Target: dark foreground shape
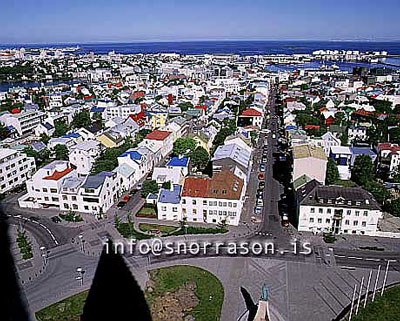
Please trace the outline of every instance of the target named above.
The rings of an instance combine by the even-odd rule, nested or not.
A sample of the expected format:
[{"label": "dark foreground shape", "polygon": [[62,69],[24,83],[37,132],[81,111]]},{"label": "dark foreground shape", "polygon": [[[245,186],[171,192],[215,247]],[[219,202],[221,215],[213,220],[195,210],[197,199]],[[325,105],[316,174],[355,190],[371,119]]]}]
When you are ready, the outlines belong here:
[{"label": "dark foreground shape", "polygon": [[245,288],[241,287],[240,290],[246,305],[246,307],[249,312],[248,321],[253,321],[256,315],[258,307],[257,306],[253,301],[251,296],[249,293]]},{"label": "dark foreground shape", "polygon": [[0,301],[0,320],[5,321],[27,321],[31,320],[29,315],[25,296],[20,286],[16,273],[16,268],[10,248],[10,242],[8,234],[8,227],[7,218],[0,208],[0,285],[0,297],[2,298]]},{"label": "dark foreground shape", "polygon": [[[121,321],[127,320],[132,321],[151,321],[151,315],[143,293],[121,255],[116,253],[112,250],[107,254],[104,247],[85,305],[81,319],[83,321],[116,320]],[[109,249],[113,248],[110,241]]]}]

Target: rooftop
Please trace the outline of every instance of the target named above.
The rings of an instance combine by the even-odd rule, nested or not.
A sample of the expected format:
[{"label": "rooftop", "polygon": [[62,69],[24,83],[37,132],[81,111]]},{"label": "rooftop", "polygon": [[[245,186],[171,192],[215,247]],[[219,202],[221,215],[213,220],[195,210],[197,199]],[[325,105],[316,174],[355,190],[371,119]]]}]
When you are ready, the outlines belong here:
[{"label": "rooftop", "polygon": [[307,158],[312,157],[310,158],[315,158],[323,160],[327,160],[327,158],[325,154],[323,149],[320,147],[309,145],[299,145],[293,147],[293,157],[294,159]]},{"label": "rooftop", "polygon": [[178,157],[174,157],[168,162],[167,166],[171,166],[186,167],[188,165],[189,159],[190,158],[184,157],[180,158]]},{"label": "rooftop", "polygon": [[146,135],[145,139],[154,140],[164,140],[172,133],[168,131],[155,130],[147,135]]}]

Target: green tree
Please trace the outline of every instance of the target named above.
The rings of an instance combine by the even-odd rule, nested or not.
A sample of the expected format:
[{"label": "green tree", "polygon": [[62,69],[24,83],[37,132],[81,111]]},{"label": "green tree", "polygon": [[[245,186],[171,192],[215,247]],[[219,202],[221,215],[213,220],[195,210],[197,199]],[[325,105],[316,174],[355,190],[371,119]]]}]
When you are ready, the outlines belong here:
[{"label": "green tree", "polygon": [[351,177],[354,182],[364,187],[368,183],[373,181],[375,177],[375,166],[372,161],[371,157],[368,155],[361,155],[356,157],[353,167],[351,171]]},{"label": "green tree", "polygon": [[1,123],[0,124],[0,140],[3,139],[7,138],[10,134],[10,130]]},{"label": "green tree", "polygon": [[171,187],[171,181],[167,181],[163,183],[162,186],[163,189],[170,189]]},{"label": "green tree", "polygon": [[58,144],[54,147],[54,151],[55,157],[57,160],[68,160],[69,157],[67,156],[69,155],[68,148],[64,145]]},{"label": "green tree", "polygon": [[181,102],[183,103],[179,103],[178,106],[179,107],[180,107],[182,112],[187,111],[189,109],[195,108],[194,107],[194,105],[190,102]]},{"label": "green tree", "polygon": [[390,194],[384,185],[381,184],[375,181],[369,181],[363,186],[366,190],[370,192],[379,203],[383,205],[391,198]]},{"label": "green tree", "polygon": [[50,138],[46,133],[42,133],[40,136],[40,141],[47,145],[48,141],[49,143]]},{"label": "green tree", "polygon": [[149,180],[151,181],[147,181],[143,182],[141,194],[144,198],[148,196],[150,193],[154,193],[154,194],[158,193],[159,189],[159,187],[156,181],[154,180]]},{"label": "green tree", "polygon": [[92,123],[89,111],[85,110],[82,111],[77,113],[76,113],[73,118],[72,125],[73,127],[78,128],[88,126]]},{"label": "green tree", "polygon": [[397,217],[400,217],[400,198],[396,198],[390,202],[389,201],[385,207],[385,210],[393,215]]},{"label": "green tree", "polygon": [[329,157],[327,165],[326,178],[326,184],[329,185],[336,183],[339,179],[340,177],[337,165],[334,160],[330,157]]},{"label": "green tree", "polygon": [[192,153],[196,148],[196,141],[192,138],[187,138],[181,137],[183,138],[179,138],[174,142],[173,147],[173,154],[177,156],[183,154],[181,155],[186,155]]},{"label": "green tree", "polygon": [[69,128],[65,121],[59,121],[55,123],[55,130],[54,135],[55,137],[59,137],[64,135],[68,132]]},{"label": "green tree", "polygon": [[209,161],[209,156],[208,152],[202,147],[200,146],[196,148],[196,149],[191,155],[191,159],[192,163],[197,169],[204,170],[207,165]]}]

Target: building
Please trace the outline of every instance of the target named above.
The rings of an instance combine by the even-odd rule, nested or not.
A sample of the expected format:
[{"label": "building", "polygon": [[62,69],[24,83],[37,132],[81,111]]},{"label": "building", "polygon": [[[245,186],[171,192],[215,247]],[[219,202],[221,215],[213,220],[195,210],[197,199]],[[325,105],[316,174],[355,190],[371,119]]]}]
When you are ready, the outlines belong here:
[{"label": "building", "polygon": [[146,135],[145,139],[141,142],[139,146],[146,147],[154,154],[154,159],[156,164],[158,163],[165,157],[172,152],[173,148],[173,142],[174,144],[173,135],[168,131],[155,130],[147,135]]},{"label": "building", "polygon": [[171,184],[171,189],[166,189],[162,188],[159,193],[157,204],[158,219],[162,220],[177,221],[182,220],[182,214],[181,195],[180,197],[182,186],[177,184]]},{"label": "building", "polygon": [[311,145],[299,145],[293,147],[293,174],[292,181],[294,181],[301,176],[306,175],[311,178],[314,179],[323,184],[325,183],[326,170],[327,164],[327,158],[325,154],[323,148]]},{"label": "building", "polygon": [[255,107],[244,110],[243,112],[238,118],[238,126],[242,127],[251,126],[249,125],[255,126],[261,129],[263,120],[263,113],[261,109]]},{"label": "building", "polygon": [[379,205],[370,193],[358,187],[323,186],[314,180],[297,190],[298,216],[298,230],[317,233],[324,232],[332,232],[335,234],[357,234],[374,236],[378,229],[378,221],[382,216],[382,212]]},{"label": "building", "polygon": [[182,219],[186,219],[189,222],[202,222],[218,224],[224,222],[229,225],[238,225],[242,209],[245,193],[243,180],[238,177],[228,170],[214,174],[212,178],[186,177],[181,195],[182,213]]},{"label": "building", "polygon": [[120,195],[121,184],[117,177],[117,173],[113,172],[102,172],[95,175],[79,176],[76,170],[71,167],[68,161],[53,161],[53,162],[41,168],[26,182],[27,188],[27,193],[18,200],[20,207],[31,208],[54,208],[63,211],[71,211],[99,215],[107,212]]},{"label": "building", "polygon": [[78,144],[72,147],[69,152],[69,160],[72,165],[75,166],[77,172],[81,175],[85,175],[89,174],[96,159],[100,154],[101,149],[100,148],[100,143],[95,140],[89,140]]},{"label": "building", "polygon": [[400,146],[396,144],[388,143],[379,143],[377,149],[378,149],[379,161],[379,165],[381,168],[385,168],[392,174],[397,170],[399,170],[400,160]]},{"label": "building", "polygon": [[0,194],[7,192],[24,183],[28,179],[32,176],[36,169],[35,161],[33,157],[29,157],[24,153],[20,152],[16,150],[5,148],[0,148]]},{"label": "building", "polygon": [[331,147],[331,152],[330,157],[334,160],[337,165],[341,181],[342,180],[349,180],[351,177],[351,166],[352,152],[350,147],[344,146],[335,146]]},{"label": "building", "polygon": [[39,124],[43,121],[45,117],[45,113],[38,111],[25,111],[15,114],[7,113],[0,115],[0,122],[2,123],[12,131],[15,130],[18,134],[20,136],[27,134],[32,133]]}]

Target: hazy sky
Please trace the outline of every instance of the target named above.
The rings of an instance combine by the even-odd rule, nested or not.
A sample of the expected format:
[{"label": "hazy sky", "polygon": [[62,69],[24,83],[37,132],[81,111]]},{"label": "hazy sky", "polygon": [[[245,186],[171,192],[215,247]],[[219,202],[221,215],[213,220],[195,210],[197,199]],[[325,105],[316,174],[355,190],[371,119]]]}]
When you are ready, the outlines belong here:
[{"label": "hazy sky", "polygon": [[222,40],[247,39],[272,40],[291,39],[330,40],[400,40],[400,0],[230,0],[114,0],[50,0],[0,0],[0,43],[33,43],[119,41],[123,42],[138,41],[169,41],[211,39]]}]

